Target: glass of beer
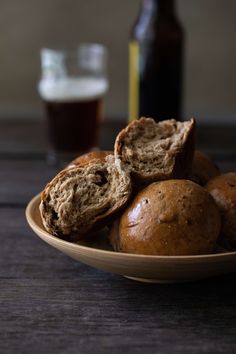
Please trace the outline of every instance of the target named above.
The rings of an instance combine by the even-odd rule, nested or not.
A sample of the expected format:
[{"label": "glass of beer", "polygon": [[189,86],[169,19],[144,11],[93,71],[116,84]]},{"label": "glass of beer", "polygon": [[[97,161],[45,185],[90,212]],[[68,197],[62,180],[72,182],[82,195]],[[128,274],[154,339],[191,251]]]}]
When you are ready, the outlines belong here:
[{"label": "glass of beer", "polygon": [[41,50],[41,78],[38,87],[39,94],[44,103],[47,119],[49,145],[49,149],[47,159],[49,163],[54,164],[67,160],[91,150],[95,148],[97,143],[102,117],[103,98],[108,89],[107,68],[107,51],[106,47],[100,44],[86,43],[79,46],[74,50],[57,50],[45,48]]}]

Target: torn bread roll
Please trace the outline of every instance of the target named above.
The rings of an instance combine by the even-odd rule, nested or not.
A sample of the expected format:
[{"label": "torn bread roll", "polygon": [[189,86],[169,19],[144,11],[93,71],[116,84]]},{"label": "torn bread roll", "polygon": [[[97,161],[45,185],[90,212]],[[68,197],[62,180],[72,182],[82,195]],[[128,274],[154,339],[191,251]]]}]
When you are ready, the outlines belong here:
[{"label": "torn bread roll", "polygon": [[137,182],[147,184],[153,181],[164,180],[174,178],[183,178],[187,177],[191,170],[194,148],[195,119],[191,118],[189,121],[179,122],[173,119],[163,121],[156,123],[153,119],[144,117],[130,123],[127,127],[120,132],[117,137],[115,142],[114,153],[115,157],[120,159],[126,167],[131,173],[132,178]]},{"label": "torn bread roll", "polygon": [[109,154],[104,161],[98,160],[92,160],[88,163],[83,165],[61,171],[46,187],[41,196],[40,211],[44,227],[49,232],[54,235],[63,237],[69,235],[78,235],[78,238],[87,233],[98,229],[111,221],[111,216],[117,212],[125,206],[129,199],[131,194],[131,181],[129,175],[123,169],[120,160],[115,160],[113,156]]}]

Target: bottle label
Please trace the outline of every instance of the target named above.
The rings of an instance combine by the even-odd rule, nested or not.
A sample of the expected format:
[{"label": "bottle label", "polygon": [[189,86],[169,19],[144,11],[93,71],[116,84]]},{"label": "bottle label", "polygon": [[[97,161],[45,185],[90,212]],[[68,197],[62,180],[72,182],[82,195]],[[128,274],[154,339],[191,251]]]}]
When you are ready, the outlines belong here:
[{"label": "bottle label", "polygon": [[129,43],[129,122],[139,118],[139,43],[135,40],[134,40]]}]

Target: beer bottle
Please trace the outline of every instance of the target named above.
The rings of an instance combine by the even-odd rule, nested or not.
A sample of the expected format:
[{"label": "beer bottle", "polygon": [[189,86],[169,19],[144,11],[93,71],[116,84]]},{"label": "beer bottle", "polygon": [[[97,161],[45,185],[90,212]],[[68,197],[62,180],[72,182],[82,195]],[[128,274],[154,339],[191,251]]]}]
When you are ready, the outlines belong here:
[{"label": "beer bottle", "polygon": [[175,0],[143,0],[138,18],[132,29],[131,39],[129,45],[129,121],[136,119],[141,116],[151,117],[158,121],[170,118],[181,119],[182,87],[183,45],[183,31],[175,12]]}]

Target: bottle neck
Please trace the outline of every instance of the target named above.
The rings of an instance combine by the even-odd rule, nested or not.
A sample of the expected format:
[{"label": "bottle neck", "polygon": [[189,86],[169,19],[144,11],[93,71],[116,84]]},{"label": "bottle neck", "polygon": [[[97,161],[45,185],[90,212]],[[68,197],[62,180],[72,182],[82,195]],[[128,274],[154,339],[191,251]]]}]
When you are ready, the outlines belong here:
[{"label": "bottle neck", "polygon": [[173,0],[143,0],[142,5],[142,12],[144,12],[147,14],[152,15],[156,15],[159,17],[173,17],[175,14],[175,1]]}]

